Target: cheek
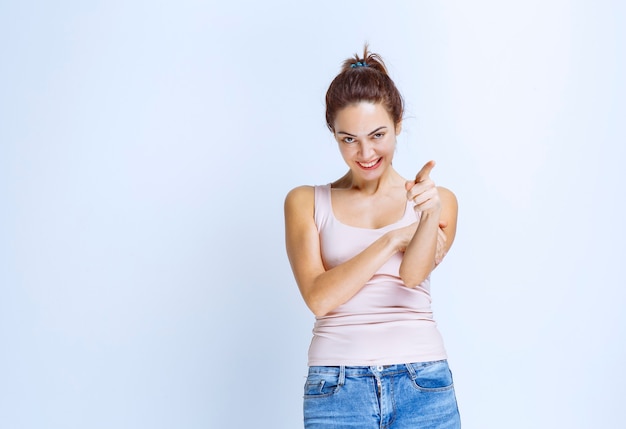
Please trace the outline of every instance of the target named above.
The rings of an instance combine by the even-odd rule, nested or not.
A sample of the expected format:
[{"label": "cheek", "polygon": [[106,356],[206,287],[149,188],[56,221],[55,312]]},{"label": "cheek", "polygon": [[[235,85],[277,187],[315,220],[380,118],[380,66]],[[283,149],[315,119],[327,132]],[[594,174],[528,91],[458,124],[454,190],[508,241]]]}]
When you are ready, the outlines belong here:
[{"label": "cheek", "polygon": [[349,151],[344,149],[345,150],[340,150],[340,153],[344,162],[349,163],[354,159],[354,155]]},{"label": "cheek", "polygon": [[385,152],[389,154],[393,154],[396,152],[397,148],[397,142],[394,137],[394,139],[392,141],[388,142],[387,146],[386,144]]},{"label": "cheek", "polygon": [[349,157],[353,154],[354,150],[353,151],[353,147],[346,145],[347,144],[338,143],[338,147],[339,151],[344,158]]}]

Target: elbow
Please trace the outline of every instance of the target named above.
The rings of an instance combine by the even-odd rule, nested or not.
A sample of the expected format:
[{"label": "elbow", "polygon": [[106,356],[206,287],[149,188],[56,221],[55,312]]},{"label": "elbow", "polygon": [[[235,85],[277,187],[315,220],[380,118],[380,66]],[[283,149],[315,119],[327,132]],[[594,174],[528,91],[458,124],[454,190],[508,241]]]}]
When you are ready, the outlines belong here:
[{"label": "elbow", "polygon": [[320,318],[325,316],[329,313],[326,311],[316,311],[312,310],[313,313],[316,318]]},{"label": "elbow", "polygon": [[299,288],[304,301],[309,310],[313,313],[315,317],[323,317],[329,314],[337,307],[337,303],[334,303],[333,298],[328,296],[328,293],[324,293],[324,289],[323,284],[319,284],[316,280],[310,283],[299,284]]},{"label": "elbow", "polygon": [[327,315],[330,311],[329,309],[326,309],[321,306],[308,305],[309,308],[316,318],[323,317]]},{"label": "elbow", "polygon": [[414,288],[419,285],[427,279],[429,272],[425,272],[421,270],[409,270],[405,269],[403,270],[400,266],[400,277],[405,286],[410,288]]},{"label": "elbow", "polygon": [[326,303],[322,300],[316,299],[313,297],[308,297],[305,301],[309,310],[313,313],[315,317],[323,317],[329,314],[333,309]]},{"label": "elbow", "polygon": [[405,286],[409,288],[414,288],[421,284],[426,278],[427,277],[413,277],[411,278],[402,278],[402,280]]}]

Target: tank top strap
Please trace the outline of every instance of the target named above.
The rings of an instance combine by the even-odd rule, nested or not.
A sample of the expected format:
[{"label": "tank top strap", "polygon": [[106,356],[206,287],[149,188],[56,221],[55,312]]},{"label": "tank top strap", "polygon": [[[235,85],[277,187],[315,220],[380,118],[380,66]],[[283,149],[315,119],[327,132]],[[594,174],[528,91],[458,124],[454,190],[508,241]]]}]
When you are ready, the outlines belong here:
[{"label": "tank top strap", "polygon": [[314,186],[314,213],[315,223],[319,231],[327,223],[331,213],[331,187],[330,183],[325,185],[320,185]]}]

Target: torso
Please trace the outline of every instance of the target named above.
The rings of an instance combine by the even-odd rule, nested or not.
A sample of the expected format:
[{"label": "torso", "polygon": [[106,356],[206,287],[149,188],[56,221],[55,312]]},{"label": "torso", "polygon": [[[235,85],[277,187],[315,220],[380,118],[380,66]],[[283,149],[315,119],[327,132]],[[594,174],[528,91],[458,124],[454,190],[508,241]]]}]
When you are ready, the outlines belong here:
[{"label": "torso", "polygon": [[370,195],[357,189],[353,189],[345,176],[331,185],[332,210],[336,219],[344,224],[361,228],[378,229],[396,222],[403,217],[406,207],[406,191],[403,185],[403,179],[395,180],[393,184],[383,189],[379,189],[374,193]]},{"label": "torso", "polygon": [[[309,365],[333,366],[342,365],[387,365],[406,362],[420,362],[445,359],[446,355],[442,340],[432,314],[430,292],[430,279],[426,278],[421,284],[413,288],[406,287],[399,276],[399,270],[403,257],[403,252],[397,252],[387,260],[354,296],[325,315],[316,317],[312,340],[309,350]],[[348,204],[358,197],[358,193],[347,189],[334,190],[328,185],[314,187],[314,221],[318,232],[321,258],[326,270],[330,270],[353,258],[390,230],[404,227],[419,220],[419,216],[413,209],[412,203],[404,199],[404,213],[379,228],[365,228],[346,223],[344,219],[337,218],[332,207],[334,197],[354,214],[358,211]]]}]

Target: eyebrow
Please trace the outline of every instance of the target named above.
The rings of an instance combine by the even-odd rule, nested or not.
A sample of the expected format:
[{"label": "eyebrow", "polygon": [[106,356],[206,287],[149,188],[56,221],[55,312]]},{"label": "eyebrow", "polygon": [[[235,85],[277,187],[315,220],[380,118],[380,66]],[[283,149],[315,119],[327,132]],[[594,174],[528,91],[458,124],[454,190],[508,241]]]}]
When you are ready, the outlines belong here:
[{"label": "eyebrow", "polygon": [[[374,134],[383,129],[384,129],[388,128],[385,126],[381,126],[369,133],[368,136],[370,136]],[[356,135],[343,131],[338,131],[337,134],[343,134],[352,137],[357,137]]]}]

